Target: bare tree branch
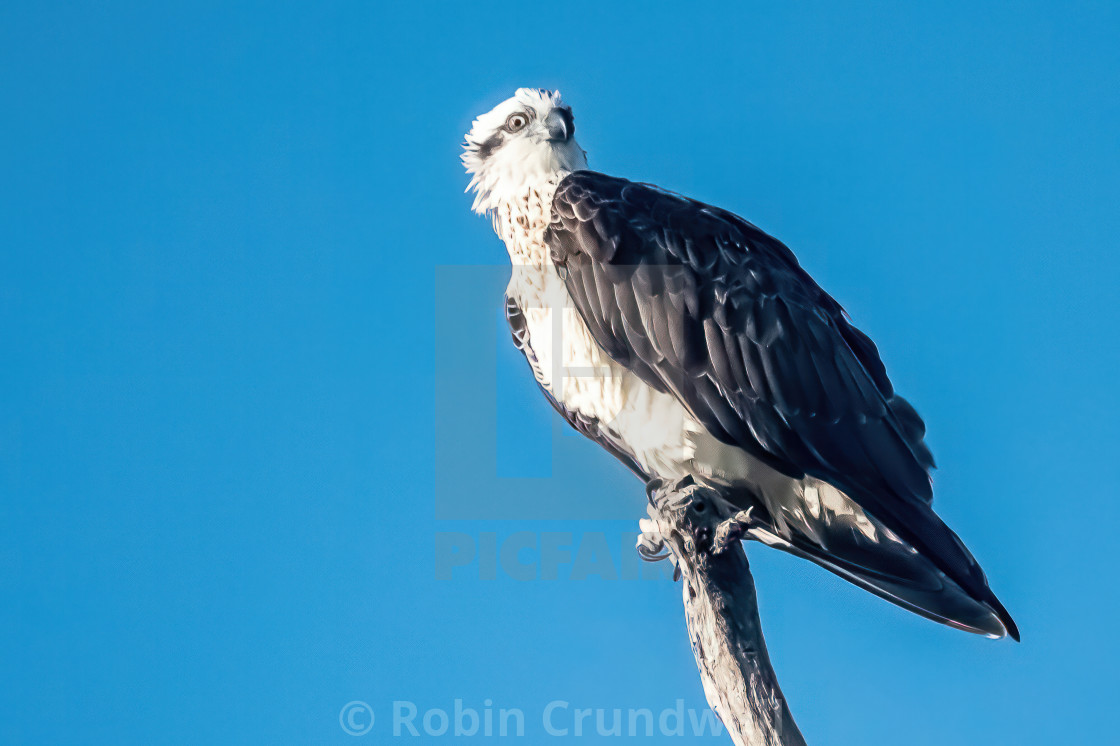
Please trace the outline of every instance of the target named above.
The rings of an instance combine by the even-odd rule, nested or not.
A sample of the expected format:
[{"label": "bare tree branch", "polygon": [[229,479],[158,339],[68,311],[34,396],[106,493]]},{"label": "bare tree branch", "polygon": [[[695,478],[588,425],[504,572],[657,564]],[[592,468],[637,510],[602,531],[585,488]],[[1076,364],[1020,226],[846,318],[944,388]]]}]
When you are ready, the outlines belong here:
[{"label": "bare tree branch", "polygon": [[739,539],[750,522],[749,510],[732,515],[714,490],[697,485],[689,477],[673,485],[651,484],[649,494],[649,519],[642,521],[643,534],[639,541],[639,552],[647,559],[672,558],[684,582],[683,595],[688,631],[708,703],[719,716],[737,746],[805,746],[805,742],[794,721],[779,686],[766,649],[758,614],[756,593],[747,558]]}]

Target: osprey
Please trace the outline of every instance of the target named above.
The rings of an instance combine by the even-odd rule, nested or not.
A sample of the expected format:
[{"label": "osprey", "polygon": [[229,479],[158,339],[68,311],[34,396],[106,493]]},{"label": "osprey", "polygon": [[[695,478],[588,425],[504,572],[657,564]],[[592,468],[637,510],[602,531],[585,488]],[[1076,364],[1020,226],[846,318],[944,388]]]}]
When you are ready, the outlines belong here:
[{"label": "osprey", "polygon": [[924,442],[925,425],[912,406],[895,392],[873,342],[851,324],[842,307],[809,276],[786,246],[735,214],[658,188],[587,170],[586,154],[574,140],[574,117],[557,92],[525,88],[473,122],[462,153],[476,212],[490,215],[514,267],[504,303],[514,342],[524,354],[543,393],[570,425],[600,444],[646,482],[690,479],[712,486],[736,509],[752,511],[748,537],[813,561],[869,591],[937,622],[993,637],[1020,634],[967,548],[931,509],[933,457]]}]

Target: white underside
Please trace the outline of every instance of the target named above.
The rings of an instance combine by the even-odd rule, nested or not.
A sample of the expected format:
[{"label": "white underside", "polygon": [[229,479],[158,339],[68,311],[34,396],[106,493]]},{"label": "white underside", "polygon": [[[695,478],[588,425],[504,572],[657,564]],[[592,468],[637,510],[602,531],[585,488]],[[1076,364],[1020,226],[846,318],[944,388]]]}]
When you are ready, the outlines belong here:
[{"label": "white underside", "polygon": [[[882,527],[867,518],[862,509],[833,486],[813,478],[795,479],[785,476],[736,446],[723,443],[708,433],[675,396],[658,391],[608,357],[597,344],[573,304],[561,279],[551,266],[540,271],[518,267],[507,290],[525,315],[531,353],[529,358],[536,380],[567,409],[594,419],[649,475],[673,481],[689,474],[715,485],[747,488],[763,501],[784,535],[791,527],[812,538],[824,511],[826,525],[843,517],[870,539],[882,539]],[[758,535],[766,543],[783,543],[778,536]]]}]

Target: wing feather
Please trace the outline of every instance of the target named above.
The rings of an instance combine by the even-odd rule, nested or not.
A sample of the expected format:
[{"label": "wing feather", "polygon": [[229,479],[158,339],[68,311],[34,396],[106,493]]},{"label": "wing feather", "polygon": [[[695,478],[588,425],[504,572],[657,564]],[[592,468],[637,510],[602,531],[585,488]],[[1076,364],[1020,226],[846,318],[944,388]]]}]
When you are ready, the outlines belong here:
[{"label": "wing feather", "polygon": [[788,248],[736,215],[647,186],[584,171],[567,176],[557,189],[546,242],[577,307],[595,339],[611,357],[660,390],[672,392],[715,437],[743,448],[790,477],[812,476],[838,488],[894,533],[906,540],[963,589],[1001,611],[974,559],[930,508],[933,459],[924,442],[924,424],[911,405],[895,393],[873,342],[849,322],[843,310],[800,266]]}]

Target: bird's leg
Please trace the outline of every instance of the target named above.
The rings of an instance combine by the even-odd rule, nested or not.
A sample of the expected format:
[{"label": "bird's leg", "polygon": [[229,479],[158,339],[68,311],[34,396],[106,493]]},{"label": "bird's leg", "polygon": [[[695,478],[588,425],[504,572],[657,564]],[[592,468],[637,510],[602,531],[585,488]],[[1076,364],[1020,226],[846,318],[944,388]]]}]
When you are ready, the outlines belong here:
[{"label": "bird's leg", "polygon": [[[692,493],[700,488],[692,474],[673,482],[657,478],[650,481],[646,487],[647,497],[649,501],[651,517],[639,521],[641,532],[638,537],[636,548],[642,559],[651,562],[668,559],[675,565],[674,580],[680,579],[681,572],[676,555],[669,549],[667,537],[662,534],[657,521],[651,518],[661,509],[695,503],[700,509],[704,509],[704,501],[693,501]],[[706,526],[699,528],[695,538],[698,550],[707,554],[720,554],[729,546],[740,540],[751,525],[751,509],[737,512],[718,524],[714,532]],[[712,501],[712,508],[727,515],[726,509],[730,504],[717,499]]]},{"label": "bird's leg", "polygon": [[[655,562],[667,559],[674,565],[674,581],[680,580],[681,570],[677,562],[676,556],[670,549],[665,537],[661,532],[657,522],[651,518],[642,518],[639,522],[640,533],[637,538],[636,549],[643,560],[649,562]],[[650,516],[656,515],[654,508],[659,495],[666,489],[666,481],[655,477],[646,486],[647,498],[650,504]],[[678,482],[672,489],[679,485],[682,489],[693,481],[690,476]]]},{"label": "bird's leg", "polygon": [[742,539],[751,527],[754,506],[745,510],[739,511],[718,525],[713,536],[710,553],[719,554]]}]

